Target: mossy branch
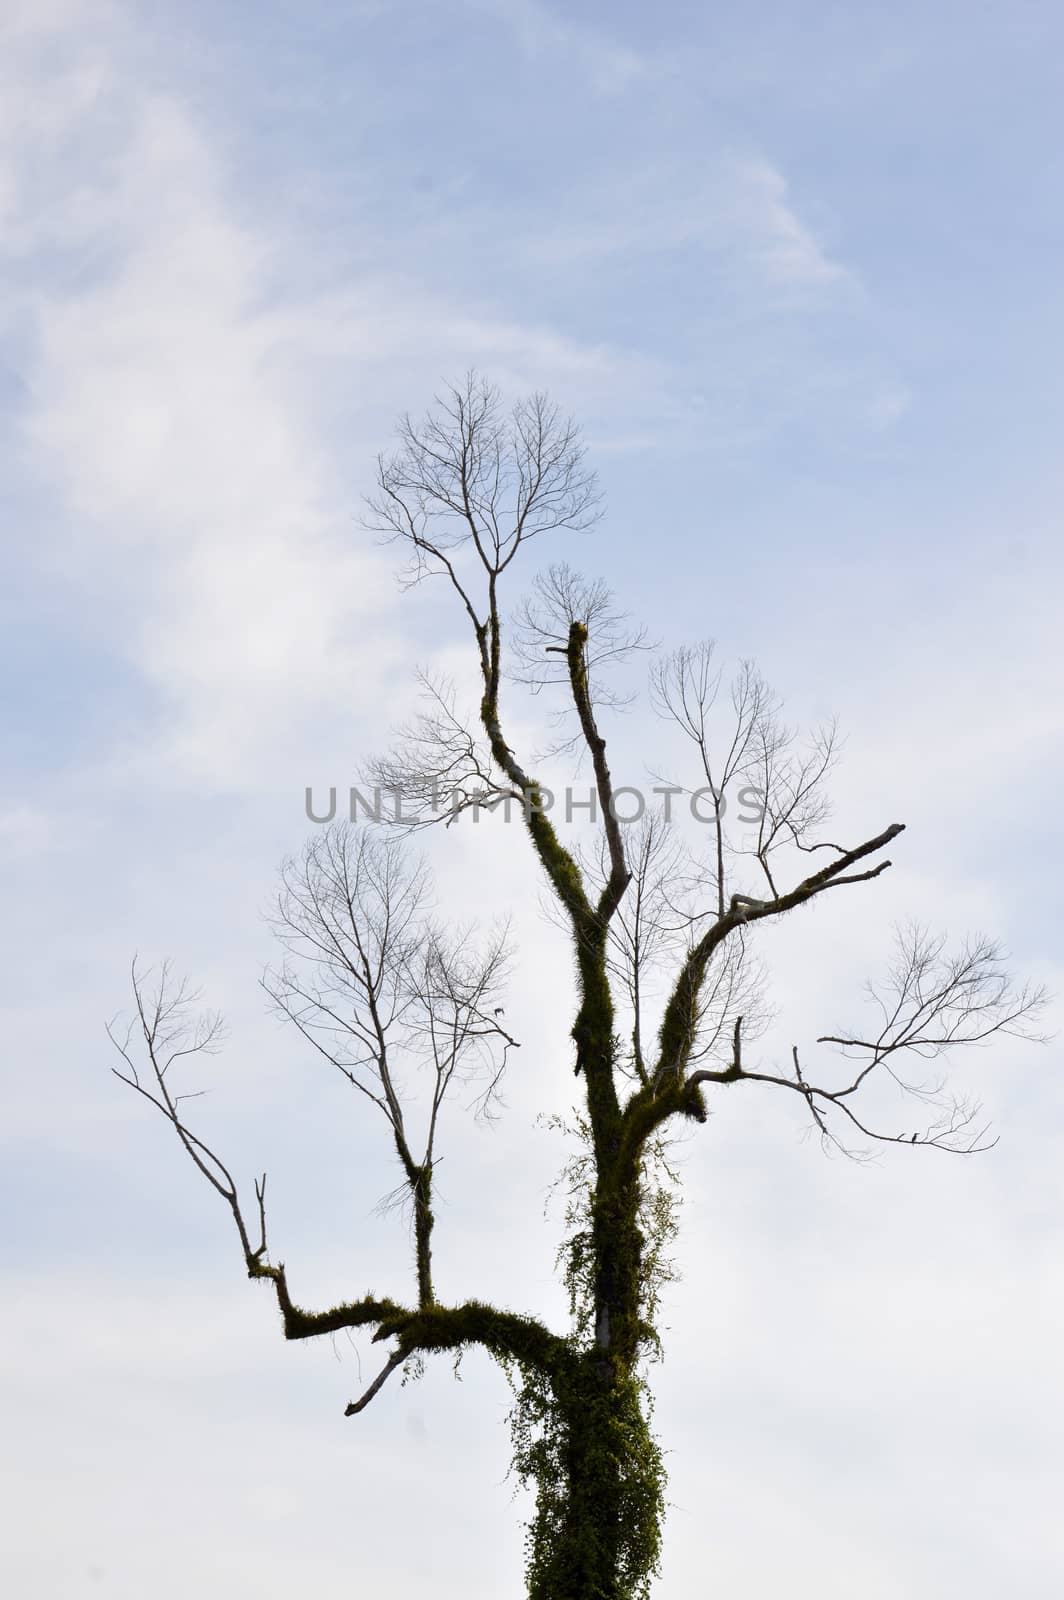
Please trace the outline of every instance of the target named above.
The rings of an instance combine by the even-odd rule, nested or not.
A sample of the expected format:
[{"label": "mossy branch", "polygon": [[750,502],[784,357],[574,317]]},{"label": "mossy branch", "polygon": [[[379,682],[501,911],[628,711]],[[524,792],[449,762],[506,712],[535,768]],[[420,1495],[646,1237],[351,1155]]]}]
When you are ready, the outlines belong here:
[{"label": "mossy branch", "polygon": [[618,820],[615,814],[613,787],[606,756],[606,745],[595,720],[586,665],[587,625],[577,620],[570,625],[566,656],[571,690],[585,743],[591,755],[610,862],[610,871],[596,907],[596,921],[604,926],[610,921],[631,879]]},{"label": "mossy branch", "polygon": [[727,911],[715,920],[704,935],[691,948],[681,968],[664,1012],[659,1038],[659,1055],[654,1082],[661,1083],[667,1076],[680,1077],[686,1070],[694,1045],[699,1015],[699,999],[711,956],[736,928],[793,910],[826,890],[875,878],[892,865],[888,859],[861,873],[848,873],[848,868],[884,847],[904,830],[904,824],[894,823],[878,835],[851,850],[843,852],[825,868],[801,881],[793,890],[764,902],[744,895],[732,895]]}]

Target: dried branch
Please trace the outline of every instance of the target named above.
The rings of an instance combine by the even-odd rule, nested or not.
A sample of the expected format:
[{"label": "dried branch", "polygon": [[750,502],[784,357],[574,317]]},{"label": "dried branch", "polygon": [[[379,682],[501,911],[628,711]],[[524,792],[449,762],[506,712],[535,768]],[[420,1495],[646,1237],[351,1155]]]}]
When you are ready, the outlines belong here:
[{"label": "dried branch", "polygon": [[[623,711],[634,697],[613,685],[605,674],[637,653],[649,649],[645,628],[633,626],[627,614],[617,608],[612,593],[601,580],[588,582],[562,562],[536,576],[533,596],[523,602],[516,613],[509,676],[537,693],[555,686],[570,688],[570,673],[566,657],[572,624],[579,623],[588,631],[583,661],[589,701],[597,710]],[[548,754],[582,753],[583,735],[579,725],[551,743]],[[569,696],[550,713],[553,725],[560,728],[571,722],[576,709]]]},{"label": "dried branch", "polygon": [[[401,839],[338,823],[311,837],[299,859],[285,861],[272,923],[288,957],[280,968],[266,972],[262,984],[278,1009],[343,1077],[382,1112],[389,1124],[413,1215],[420,1304],[434,1300],[431,1266],[432,1190],[438,1128],[445,1097],[454,1085],[475,1083],[480,1114],[491,1115],[514,1040],[499,1019],[508,958],[505,928],[479,946],[473,928],[442,929],[430,916],[428,876],[424,864],[407,856]],[[409,1086],[428,1067],[429,1083],[423,1133],[415,1142],[406,1102]]]},{"label": "dried branch", "polygon": [[369,1386],[358,1401],[349,1403],[346,1407],[344,1413],[345,1417],[359,1413],[368,1405],[383,1386],[391,1374],[397,1367],[401,1366],[406,1358],[401,1352],[395,1352],[389,1358],[385,1366],[377,1377]]},{"label": "dried branch", "polygon": [[[750,662],[743,662],[730,688],[730,711],[722,714],[717,708],[722,674],[715,666],[712,640],[692,647],[682,647],[656,663],[651,676],[651,699],[661,715],[674,722],[697,750],[702,779],[701,800],[710,810],[715,855],[709,881],[715,892],[717,916],[723,916],[730,896],[728,869],[735,857],[752,857],[775,899],[778,894],[772,859],[784,844],[803,850],[822,848],[809,837],[831,811],[823,786],[835,760],[837,737],[834,724],[814,730],[805,743],[780,720],[780,702]],[[752,842],[741,846],[726,834],[725,817],[729,802],[736,794],[756,811],[757,825]],[[677,792],[691,792],[675,784]]]},{"label": "dried branch", "polygon": [[[374,1340],[397,1338],[399,1349],[362,1400],[348,1407],[348,1416],[367,1404],[397,1364],[413,1354],[480,1344],[502,1360],[519,1359],[530,1365],[552,1370],[568,1360],[565,1344],[534,1318],[496,1309],[476,1301],[449,1308],[430,1301],[413,1310],[371,1295],[318,1312],[306,1311],[291,1301],[284,1264],[268,1261],[265,1203],[266,1175],[254,1183],[259,1243],[253,1246],[235,1182],[225,1162],[185,1123],[178,1110],[179,1102],[192,1096],[176,1094],[167,1075],[176,1060],[214,1052],[224,1031],[217,1013],[196,1011],[199,996],[164,963],[156,974],[141,971],[135,959],[130,969],[135,1013],[124,1029],[116,1018],[106,1029],[125,1066],[114,1074],[164,1114],[192,1162],[227,1204],[237,1228],[248,1276],[272,1282],[287,1339],[300,1340],[360,1327],[372,1327]],[[137,1063],[137,1053],[143,1053],[147,1069]]]},{"label": "dried branch", "polygon": [[[797,1046],[792,1051],[792,1073],[787,1075],[749,1070],[742,1063],[738,1032],[732,1064],[723,1070],[702,1069],[689,1076],[689,1090],[703,1083],[767,1082],[802,1095],[823,1141],[851,1155],[858,1153],[844,1142],[831,1115],[864,1138],[875,1142],[926,1145],[967,1154],[987,1149],[995,1143],[979,1118],[979,1103],[948,1092],[945,1078],[911,1077],[906,1062],[946,1057],[956,1046],[988,1043],[993,1037],[1039,1038],[1033,1027],[1047,1000],[1045,989],[1012,983],[1000,946],[982,937],[969,940],[956,952],[947,952],[945,940],[914,925],[899,931],[896,955],[884,983],[867,987],[882,1024],[870,1039],[843,1033],[821,1036],[817,1043],[835,1045],[843,1059],[857,1062],[857,1069],[838,1086],[813,1085],[802,1071]],[[887,1132],[875,1128],[854,1110],[853,1098],[881,1067],[901,1092],[939,1113],[922,1130]]]},{"label": "dried branch", "polygon": [[[225,1163],[187,1124],[177,1109],[180,1103],[199,1094],[179,1094],[172,1090],[168,1073],[176,1060],[215,1053],[224,1036],[224,1024],[218,1012],[196,1010],[201,995],[183,979],[175,979],[170,962],[163,962],[156,974],[141,971],[135,957],[130,972],[135,1015],[121,1033],[116,1019],[107,1025],[107,1034],[125,1064],[125,1070],[113,1068],[114,1075],[137,1092],[165,1116],[194,1165],[228,1206],[237,1230],[248,1276],[272,1280],[288,1337],[302,1336],[289,1331],[302,1315],[290,1300],[283,1264],[269,1264],[265,1206],[266,1173],[255,1184],[260,1241],[253,1247],[235,1181]],[[146,1061],[148,1082],[146,1086],[134,1054],[134,1040],[139,1038]]]},{"label": "dried branch", "polygon": [[[526,541],[551,530],[585,531],[601,514],[596,475],[588,468],[576,425],[542,394],[531,395],[504,414],[499,391],[470,373],[462,385],[449,388],[418,424],[407,415],[399,421],[399,450],[379,462],[377,494],[369,501],[369,524],[375,531],[408,547],[407,583],[416,583],[431,575],[444,575],[455,586],[478,628],[489,611],[471,589],[478,569],[491,580],[500,576]],[[471,567],[469,585],[462,575]]]},{"label": "dried branch", "polygon": [[364,776],[373,789],[374,804],[384,794],[393,798],[392,814],[385,816],[378,804],[376,818],[410,831],[442,822],[447,827],[464,811],[492,811],[504,803],[524,804],[523,794],[499,769],[486,742],[470,732],[475,720],[457,712],[455,687],[448,680],[417,672],[425,709],[401,729],[392,750],[368,764]]}]

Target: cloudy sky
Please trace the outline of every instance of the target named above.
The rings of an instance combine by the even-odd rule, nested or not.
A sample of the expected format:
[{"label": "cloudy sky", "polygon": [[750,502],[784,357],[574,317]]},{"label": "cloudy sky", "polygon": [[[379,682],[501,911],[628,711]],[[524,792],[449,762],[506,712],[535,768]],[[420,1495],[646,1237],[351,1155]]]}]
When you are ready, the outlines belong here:
[{"label": "cloudy sky", "polygon": [[[835,790],[837,830],[855,840],[905,820],[893,872],[771,940],[777,1025],[760,1047],[768,1064],[852,1011],[899,918],[1000,934],[1022,974],[1064,989],[1060,926],[1062,349],[1061,12],[1049,3],[648,5],[526,0],[264,0],[259,4],[6,0],[0,11],[0,450],[2,454],[4,1057],[4,1583],[26,1598],[349,1595],[489,1597],[520,1592],[522,1504],[507,1481],[506,1384],[473,1355],[456,1383],[448,1362],[343,1419],[380,1353],[344,1340],[286,1347],[266,1288],[247,1282],[227,1215],[150,1112],[112,1078],[104,1022],[126,1003],[129,957],[170,955],[230,1017],[231,1043],[206,1069],[200,1124],[244,1179],[269,1168],[272,1236],[303,1304],[409,1288],[404,1227],[373,1209],[394,1181],[382,1132],[264,1011],[257,977],[271,950],[262,918],[279,858],[305,836],[304,787],[346,784],[412,703],[415,664],[465,669],[463,621],[438,590],[403,596],[359,515],[397,415],[473,365],[515,396],[541,385],[580,420],[609,508],[597,533],[547,552],[609,578],[623,603],[668,643],[713,634],[724,658],[754,656],[800,721],[839,713],[847,743]],[[662,1600],[785,1593],[800,1600],[1058,1597],[1064,1578],[1058,1519],[1064,1451],[1064,1102],[1059,1045],[982,1050],[955,1070],[990,1113],[1001,1143],[972,1161],[899,1148],[862,1167],[820,1154],[793,1104],[743,1085],[684,1147],[683,1275],[665,1305],[667,1363],[654,1374],[671,1477]],[[523,1046],[495,1129],[446,1124],[438,1250],[440,1290],[563,1315],[550,1270],[561,1219],[542,1208],[562,1150],[534,1118],[571,1104],[567,954],[546,920],[518,829],[439,839],[440,903],[486,915],[515,908],[520,948],[507,1013]],[[637,708],[612,732],[619,778],[645,782],[660,728]]]}]

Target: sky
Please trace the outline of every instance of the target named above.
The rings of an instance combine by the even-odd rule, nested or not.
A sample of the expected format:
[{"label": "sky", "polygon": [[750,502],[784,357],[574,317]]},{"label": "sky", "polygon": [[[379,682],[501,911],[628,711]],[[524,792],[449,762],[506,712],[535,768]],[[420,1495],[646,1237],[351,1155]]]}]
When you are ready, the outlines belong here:
[{"label": "sky", "polygon": [[[4,1092],[4,1532],[0,1582],[20,1598],[320,1595],[520,1593],[522,1501],[507,1478],[506,1382],[474,1352],[343,1416],[380,1354],[357,1340],[286,1346],[266,1287],[247,1282],[229,1219],[158,1120],[114,1079],[104,1023],[128,1003],[128,963],[171,957],[229,1017],[231,1042],[205,1069],[202,1127],[244,1182],[269,1169],[271,1234],[302,1304],[410,1289],[403,1222],[375,1209],[395,1181],[383,1133],[266,1010],[257,980],[272,951],[263,918],[279,860],[306,837],[305,786],[346,786],[414,705],[414,667],[470,672],[464,621],[440,588],[400,592],[393,555],[362,527],[363,500],[396,423],[472,366],[513,398],[542,387],[579,420],[606,499],[603,523],[515,571],[514,604],[542,558],[603,575],[655,640],[715,638],[723,661],[754,657],[799,723],[838,714],[846,742],[834,789],[838,830],[856,841],[904,820],[890,875],[766,939],[778,1019],[760,1047],[767,1065],[853,1010],[899,919],[1000,935],[1018,972],[1060,994],[1061,591],[1062,15],[1052,4],[568,4],[523,0],[205,3],[8,0],[0,13],[0,409]],[[1064,1584],[1058,1513],[1064,1452],[1064,1097],[1057,1040],[958,1059],[957,1085],[982,1097],[1000,1143],[972,1160],[898,1147],[863,1165],[823,1155],[788,1097],[745,1085],[718,1095],[708,1124],[682,1145],[681,1276],[664,1305],[666,1361],[652,1373],[671,1486],[660,1595],[892,1600],[1050,1600]],[[498,1125],[446,1122],[437,1254],[441,1294],[491,1298],[565,1322],[551,1267],[562,1220],[543,1206],[565,1150],[535,1119],[572,1105],[569,965],[519,830],[502,826],[432,839],[440,903],[452,916],[514,914],[518,950],[506,1013],[521,1044]],[[606,728],[618,781],[645,783],[663,734],[643,703]],[[530,749],[538,734],[527,704],[512,719]]]}]

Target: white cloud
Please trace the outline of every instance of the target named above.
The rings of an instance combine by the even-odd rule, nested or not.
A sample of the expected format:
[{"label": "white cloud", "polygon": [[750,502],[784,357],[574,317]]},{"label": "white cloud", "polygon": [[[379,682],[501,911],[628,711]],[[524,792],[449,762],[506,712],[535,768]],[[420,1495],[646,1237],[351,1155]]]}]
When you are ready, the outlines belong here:
[{"label": "white cloud", "polygon": [[762,154],[729,152],[707,161],[694,176],[688,168],[648,165],[577,197],[578,215],[571,204],[559,217],[559,225],[534,244],[537,253],[556,264],[626,253],[653,255],[695,243],[726,272],[731,289],[742,287],[765,303],[773,291],[810,294],[853,284],[853,273],[831,255],[796,209],[784,173]]},{"label": "white cloud", "polygon": [[[417,286],[368,281],[342,293],[279,300],[270,286],[292,243],[283,232],[237,218],[209,143],[177,97],[131,89],[89,45],[87,54],[37,98],[31,73],[21,92],[34,107],[22,170],[12,162],[7,192],[22,199],[13,220],[20,256],[61,241],[78,270],[20,291],[23,311],[36,330],[21,431],[33,469],[55,492],[66,529],[53,556],[65,579],[82,585],[90,611],[161,699],[164,735],[132,758],[199,780],[245,783],[267,758],[276,768],[307,718],[350,714],[353,685],[364,702],[380,703],[394,647],[376,637],[393,590],[388,570],[359,532],[356,518],[380,437],[381,395],[395,395],[395,407],[472,361],[515,389],[553,379],[579,394],[616,387],[623,359],[608,349],[582,346],[546,328],[477,317]],[[344,409],[370,413],[373,432],[345,440],[345,461],[319,443],[321,424],[342,386]],[[29,156],[45,163],[55,203],[44,221],[30,201]]]},{"label": "white cloud", "polygon": [[798,216],[789,197],[788,184],[782,172],[764,157],[748,155],[731,158],[725,165],[730,181],[731,213],[727,218],[746,238],[751,261],[771,283],[798,288],[836,284],[849,277],[845,269],[830,256],[809,227]]},{"label": "white cloud", "polygon": [[169,710],[169,754],[184,770],[233,776],[267,733],[276,739],[316,696],[335,700],[337,681],[352,671],[352,633],[381,598],[382,578],[374,560],[353,550],[348,509],[334,470],[315,443],[309,417],[287,397],[275,358],[280,332],[262,298],[268,244],[229,218],[209,151],[176,101],[147,97],[125,105],[128,132],[122,152],[94,172],[93,229],[78,229],[85,254],[104,247],[112,262],[83,285],[30,294],[38,341],[23,435],[38,471],[58,489],[70,516],[73,536],[63,541],[62,557],[85,581],[91,598],[124,631],[130,660],[160,692]]}]

